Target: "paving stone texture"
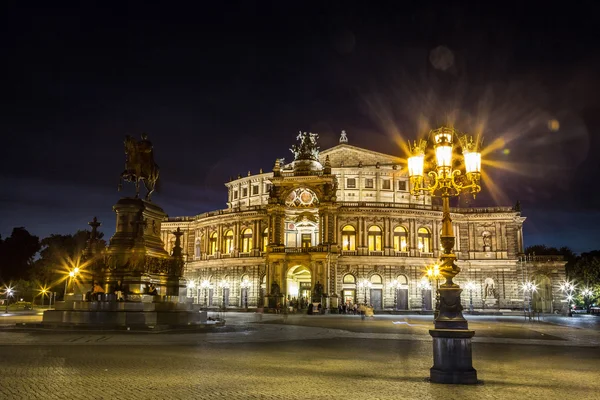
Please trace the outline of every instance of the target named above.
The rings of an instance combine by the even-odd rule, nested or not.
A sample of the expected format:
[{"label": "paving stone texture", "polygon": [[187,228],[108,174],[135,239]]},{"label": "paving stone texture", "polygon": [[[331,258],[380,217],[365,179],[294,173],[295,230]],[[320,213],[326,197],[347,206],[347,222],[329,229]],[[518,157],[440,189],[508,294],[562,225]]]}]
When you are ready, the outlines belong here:
[{"label": "paving stone texture", "polygon": [[481,383],[473,386],[430,384],[427,379],[432,362],[432,343],[427,331],[432,325],[423,317],[381,317],[364,321],[353,316],[324,316],[320,320],[307,316],[264,316],[260,323],[254,315],[229,315],[231,329],[222,332],[196,333],[146,334],[126,332],[0,332],[0,399],[339,399],[524,399],[533,397],[543,399],[600,399],[600,334],[595,323],[583,328],[566,327],[559,323],[525,323],[519,320],[491,318],[471,319],[471,326],[480,331],[473,345],[474,361]]}]

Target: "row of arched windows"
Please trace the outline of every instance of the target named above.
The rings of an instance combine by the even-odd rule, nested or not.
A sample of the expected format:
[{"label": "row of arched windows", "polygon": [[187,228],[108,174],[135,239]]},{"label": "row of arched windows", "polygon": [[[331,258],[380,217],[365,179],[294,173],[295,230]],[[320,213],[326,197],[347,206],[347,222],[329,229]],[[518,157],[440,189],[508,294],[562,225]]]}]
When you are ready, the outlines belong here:
[{"label": "row of arched windows", "polygon": [[[349,274],[344,275],[342,279],[343,284],[350,285],[357,283],[356,278],[353,274],[347,273]],[[381,275],[375,274],[368,279],[371,284],[382,284],[383,282]],[[408,279],[406,275],[398,275],[396,281],[401,285],[408,285]]]},{"label": "row of arched windows", "polygon": [[[242,231],[240,237],[240,252],[247,253],[252,251],[253,245],[253,232],[251,228],[247,228]],[[230,229],[223,233],[221,253],[226,254],[231,254],[234,250],[234,231]],[[208,255],[214,255],[218,249],[218,236],[217,232],[212,232],[209,237],[207,252]],[[265,228],[262,235],[262,251],[265,251],[268,244],[268,228]],[[204,236],[197,240],[195,251],[196,257],[199,257],[201,253],[201,248]]]},{"label": "row of arched windows", "polygon": [[[381,228],[376,225],[371,225],[367,231],[367,246],[369,251],[383,251],[383,233]],[[397,226],[393,231],[393,249],[398,252],[409,252],[409,243],[408,230],[402,226]],[[345,225],[342,229],[342,250],[351,251],[355,251],[357,244],[357,232],[353,225]],[[419,252],[428,253],[432,252],[431,245],[431,232],[426,227],[420,227],[417,232],[417,246]],[[241,231],[239,251],[244,253],[251,252],[253,244],[253,231],[249,227]],[[221,253],[226,254],[231,254],[234,250],[234,231],[230,229],[224,232],[222,243]],[[212,255],[218,251],[218,232],[212,232],[209,236],[207,254]],[[264,228],[262,235],[261,251],[266,251],[268,243],[268,228]],[[196,241],[196,246],[195,250],[196,258],[200,256],[204,236]]]},{"label": "row of arched windows", "polygon": [[[395,251],[402,252],[409,252],[409,247],[408,230],[402,226],[397,226],[393,232],[393,247]],[[369,251],[382,251],[382,240],[383,234],[381,228],[376,225],[371,225],[367,231],[367,245]],[[356,229],[351,225],[345,225],[342,229],[342,250],[352,251],[356,250]],[[431,232],[426,227],[420,227],[417,232],[417,245],[420,252],[428,253],[431,252]]]}]

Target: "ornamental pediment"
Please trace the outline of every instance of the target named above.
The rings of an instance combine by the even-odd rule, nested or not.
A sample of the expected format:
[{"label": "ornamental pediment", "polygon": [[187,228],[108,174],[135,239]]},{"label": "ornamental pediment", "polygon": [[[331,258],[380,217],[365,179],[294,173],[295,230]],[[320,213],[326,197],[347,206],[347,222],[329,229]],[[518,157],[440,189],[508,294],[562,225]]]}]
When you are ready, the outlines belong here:
[{"label": "ornamental pediment", "polygon": [[400,158],[390,155],[369,150],[346,144],[342,144],[320,152],[319,157],[319,162],[324,163],[327,156],[329,156],[330,163],[332,168],[348,167],[361,165],[392,164],[400,164]]}]

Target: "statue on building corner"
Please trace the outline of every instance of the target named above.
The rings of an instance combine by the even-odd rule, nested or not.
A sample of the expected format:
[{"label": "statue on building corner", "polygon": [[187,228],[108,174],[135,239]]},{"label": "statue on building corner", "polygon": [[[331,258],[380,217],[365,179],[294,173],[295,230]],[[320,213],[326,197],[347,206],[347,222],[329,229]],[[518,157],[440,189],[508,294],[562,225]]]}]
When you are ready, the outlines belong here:
[{"label": "statue on building corner", "polygon": [[345,130],[342,130],[341,133],[339,140],[339,143],[348,143],[348,138]]}]

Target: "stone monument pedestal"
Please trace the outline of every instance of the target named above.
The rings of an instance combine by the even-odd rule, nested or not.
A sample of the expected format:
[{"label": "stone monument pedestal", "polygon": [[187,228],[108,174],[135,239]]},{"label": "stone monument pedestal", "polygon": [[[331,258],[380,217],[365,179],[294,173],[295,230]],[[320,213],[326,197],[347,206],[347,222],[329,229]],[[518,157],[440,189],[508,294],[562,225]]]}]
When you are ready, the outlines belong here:
[{"label": "stone monument pedestal", "polygon": [[[160,235],[162,222],[167,215],[158,205],[138,198],[121,198],[113,208],[117,215],[116,230],[103,257],[97,257],[91,250],[87,253],[93,258],[88,271],[93,278],[80,294],[66,296],[65,301],[57,302],[55,309],[44,312],[42,327],[124,328],[152,329],[161,328],[178,328],[207,323],[207,311],[200,311],[200,305],[194,304],[186,296],[186,281],[182,278],[184,264],[180,243],[180,236],[184,234],[179,230],[172,233],[176,236],[175,246],[171,255],[166,251]],[[105,292],[91,295],[93,281],[98,282]],[[123,296],[123,301],[118,301],[115,291],[120,280],[120,291]],[[95,227],[100,225],[94,220]]]}]

